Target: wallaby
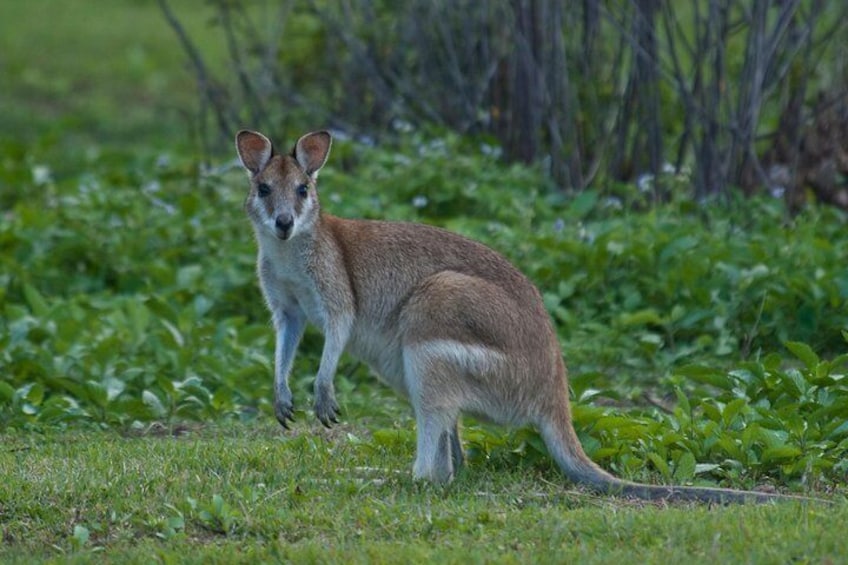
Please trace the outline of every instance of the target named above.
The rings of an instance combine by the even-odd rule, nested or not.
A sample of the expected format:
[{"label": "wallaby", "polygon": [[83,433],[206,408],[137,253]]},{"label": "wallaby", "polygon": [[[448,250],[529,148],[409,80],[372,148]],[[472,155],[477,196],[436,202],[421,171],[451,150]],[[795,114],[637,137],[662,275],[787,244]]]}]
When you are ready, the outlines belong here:
[{"label": "wallaby", "polygon": [[344,349],[369,365],[388,384],[412,403],[417,425],[417,449],[412,476],[440,483],[450,481],[464,460],[457,426],[461,412],[498,423],[536,426],[559,467],[570,480],[598,492],[654,500],[695,500],[709,502],[761,502],[786,496],[717,488],[657,486],[628,482],[612,476],[590,460],[581,447],[571,421],[566,369],[551,320],[534,285],[500,254],[479,243],[436,227],[411,223],[341,219],[321,211],[315,182],[330,153],[331,135],[323,130],[301,136],[290,153],[277,153],[268,137],[253,131],[240,131],[235,138],[238,155],[251,180],[245,206],[258,242],[258,277],[276,329],[274,400],[276,418],[285,429],[293,414],[292,394],[288,384],[293,358],[308,320],[326,336],[314,388],[316,417],[326,426],[338,421],[339,408],[334,395],[333,377]]}]

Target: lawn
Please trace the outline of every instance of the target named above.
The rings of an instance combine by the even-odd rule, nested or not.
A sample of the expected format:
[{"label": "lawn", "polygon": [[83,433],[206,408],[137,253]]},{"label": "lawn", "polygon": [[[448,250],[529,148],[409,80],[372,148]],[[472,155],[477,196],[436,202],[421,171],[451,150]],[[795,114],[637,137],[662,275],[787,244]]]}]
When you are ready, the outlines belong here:
[{"label": "lawn", "polygon": [[565,486],[557,473],[522,465],[507,467],[475,462],[447,489],[414,484],[408,472],[413,441],[375,447],[366,428],[349,423],[330,433],[313,423],[300,425],[286,438],[269,422],[248,425],[151,427],[133,433],[97,432],[5,435],[0,464],[4,544],[0,552],[2,562],[61,559],[119,562],[245,562],[268,561],[317,562],[527,562],[645,563],[650,562],[839,562],[848,552],[848,544],[837,525],[848,520],[848,505],[827,506],[792,503],[748,507],[654,506],[588,495]]},{"label": "lawn", "polygon": [[[538,285],[557,328],[570,373],[576,427],[587,452],[604,467],[625,478],[657,483],[770,489],[832,500],[833,504],[791,502],[758,506],[651,505],[590,495],[564,482],[533,431],[492,428],[467,418],[463,427],[469,465],[447,489],[415,484],[410,477],[415,444],[411,411],[353,359],[343,357],[336,383],[343,424],[328,432],[311,416],[310,392],[323,341],[308,330],[292,376],[298,420],[292,433],[279,430],[270,407],[273,336],[255,279],[253,238],[240,206],[247,185],[230,152],[201,156],[192,132],[194,87],[176,40],[151,2],[33,1],[0,5],[0,208],[0,562],[217,562],[249,561],[349,562],[661,562],[839,562],[848,551],[839,525],[848,521],[848,357],[848,216],[830,208],[813,206],[792,218],[770,197],[694,204],[684,196],[651,208],[635,186],[563,196],[536,167],[504,165],[481,140],[418,128],[390,147],[339,139],[321,178],[322,202],[337,215],[421,221],[460,231],[503,252]],[[213,61],[224,51],[199,0],[176,3],[184,23]],[[682,175],[667,180],[682,191],[690,180]],[[290,141],[302,132],[268,132]]]}]

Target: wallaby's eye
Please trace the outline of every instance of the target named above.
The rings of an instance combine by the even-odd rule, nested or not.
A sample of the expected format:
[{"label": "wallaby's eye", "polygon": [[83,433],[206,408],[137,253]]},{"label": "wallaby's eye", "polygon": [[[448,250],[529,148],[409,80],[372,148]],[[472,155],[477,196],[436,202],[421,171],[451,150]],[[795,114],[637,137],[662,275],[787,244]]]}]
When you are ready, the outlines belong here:
[{"label": "wallaby's eye", "polygon": [[262,198],[267,197],[271,193],[271,189],[269,185],[263,182],[257,185],[257,192],[259,197]]},{"label": "wallaby's eye", "polygon": [[302,184],[297,187],[297,193],[301,198],[305,198],[308,194],[308,185],[306,184]]}]

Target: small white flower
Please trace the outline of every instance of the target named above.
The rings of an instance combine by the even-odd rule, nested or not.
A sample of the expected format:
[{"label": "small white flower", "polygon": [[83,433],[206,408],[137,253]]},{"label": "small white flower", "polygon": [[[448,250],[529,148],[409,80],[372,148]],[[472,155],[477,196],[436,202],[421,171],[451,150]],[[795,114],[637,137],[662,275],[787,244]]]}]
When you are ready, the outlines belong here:
[{"label": "small white flower", "polygon": [[397,118],[392,121],[392,127],[397,131],[401,133],[410,133],[414,128],[410,122]]},{"label": "small white flower", "polygon": [[623,209],[623,204],[621,199],[617,197],[612,196],[606,198],[603,202],[603,206],[606,208],[619,209]]},{"label": "small white flower", "polygon": [[638,177],[636,183],[639,190],[643,192],[647,192],[652,190],[654,178],[652,174],[646,173]]},{"label": "small white flower", "polygon": [[161,187],[161,183],[157,180],[151,180],[143,185],[142,190],[147,193],[156,193],[160,191]]},{"label": "small white flower", "polygon": [[168,154],[160,154],[156,160],[155,166],[158,168],[165,168],[170,165],[171,159]]},{"label": "small white flower", "polygon": [[595,234],[591,230],[587,229],[584,225],[580,224],[579,227],[578,236],[580,240],[589,243],[593,243],[595,239]]},{"label": "small white flower", "polygon": [[34,184],[38,186],[43,186],[52,182],[52,174],[50,168],[46,165],[36,165],[32,167],[32,175]]},{"label": "small white flower", "polygon": [[329,132],[335,141],[348,141],[352,138],[350,134],[344,130],[335,128],[330,128]]},{"label": "small white flower", "polygon": [[769,190],[771,196],[776,199],[783,199],[785,192],[785,187],[778,185],[772,185]]},{"label": "small white flower", "polygon": [[481,153],[487,156],[495,158],[500,158],[502,155],[502,148],[498,146],[485,143],[482,143],[480,147]]}]

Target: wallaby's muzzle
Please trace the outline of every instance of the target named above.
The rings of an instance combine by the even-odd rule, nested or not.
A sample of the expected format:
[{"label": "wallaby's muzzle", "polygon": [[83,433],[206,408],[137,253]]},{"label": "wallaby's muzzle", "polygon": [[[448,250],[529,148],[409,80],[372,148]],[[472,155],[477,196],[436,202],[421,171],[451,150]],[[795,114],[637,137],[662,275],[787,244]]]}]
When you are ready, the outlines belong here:
[{"label": "wallaby's muzzle", "polygon": [[294,217],[289,213],[281,213],[275,219],[275,229],[277,237],[283,240],[288,239],[291,235],[293,230],[292,229],[294,225]]}]

